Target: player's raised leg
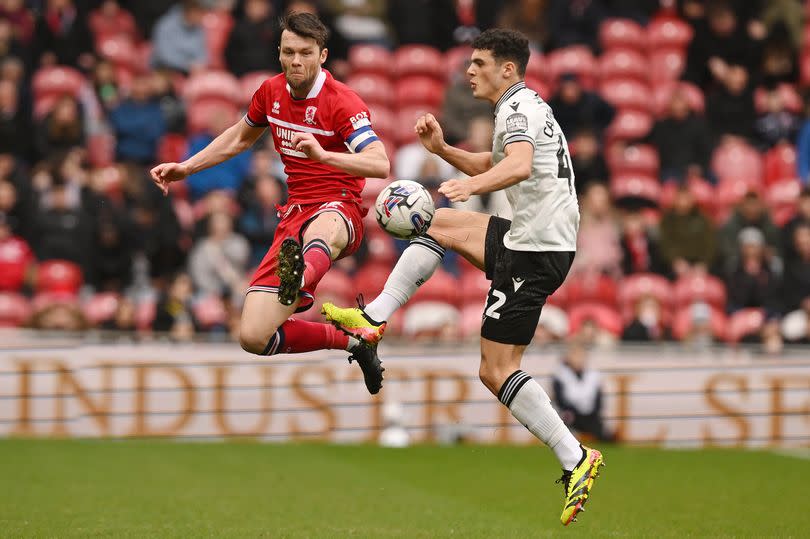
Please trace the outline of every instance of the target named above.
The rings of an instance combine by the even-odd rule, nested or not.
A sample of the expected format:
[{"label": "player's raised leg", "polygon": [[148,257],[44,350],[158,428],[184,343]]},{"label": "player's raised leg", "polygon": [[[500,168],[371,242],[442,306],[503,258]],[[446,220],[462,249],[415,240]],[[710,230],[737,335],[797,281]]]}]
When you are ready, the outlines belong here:
[{"label": "player's raised leg", "polygon": [[355,308],[341,308],[328,303],[324,304],[322,311],[328,320],[347,333],[366,342],[375,343],[381,339],[385,328],[385,322],[410,299],[419,287],[430,278],[441,263],[445,249],[453,249],[477,267],[483,270],[486,232],[490,215],[441,207],[436,212],[427,234],[413,240],[403,253],[388,278],[382,292],[369,304]]}]

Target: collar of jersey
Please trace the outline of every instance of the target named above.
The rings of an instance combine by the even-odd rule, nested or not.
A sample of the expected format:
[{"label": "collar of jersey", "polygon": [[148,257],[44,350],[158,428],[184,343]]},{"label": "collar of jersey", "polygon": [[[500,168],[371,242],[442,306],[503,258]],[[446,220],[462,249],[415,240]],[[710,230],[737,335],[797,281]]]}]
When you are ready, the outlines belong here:
[{"label": "collar of jersey", "polygon": [[296,98],[291,92],[289,84],[286,85],[286,88],[292,99],[297,100],[301,100],[310,99],[314,98],[318,96],[326,80],[327,75],[326,70],[320,69],[319,73],[308,95],[304,98]]},{"label": "collar of jersey", "polygon": [[526,87],[525,82],[523,81],[519,81],[508,88],[501,97],[498,101],[495,107],[495,114],[496,116],[501,105],[512,97],[518,92]]}]

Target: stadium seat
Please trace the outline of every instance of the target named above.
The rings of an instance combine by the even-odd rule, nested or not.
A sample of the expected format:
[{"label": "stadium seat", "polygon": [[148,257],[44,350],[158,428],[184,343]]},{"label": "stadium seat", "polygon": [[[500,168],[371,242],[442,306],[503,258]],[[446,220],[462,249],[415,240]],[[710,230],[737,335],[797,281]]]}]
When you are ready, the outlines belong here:
[{"label": "stadium seat", "polygon": [[[346,84],[362,98],[368,106],[379,105],[386,107],[390,107],[394,102],[395,88],[390,82],[388,78],[377,74],[361,73],[362,74],[352,75],[346,80]],[[435,83],[434,79],[429,79],[431,83]]]},{"label": "stadium seat", "polygon": [[607,80],[600,85],[599,92],[603,98],[616,108],[622,110],[638,110],[647,113],[652,111],[653,100],[649,86],[645,83],[633,78],[627,78],[625,79],[611,79]]},{"label": "stadium seat", "polygon": [[354,285],[351,278],[343,271],[336,268],[331,268],[323,277],[318,285],[318,295],[324,296],[327,295],[336,300],[338,305],[347,305],[354,302]]},{"label": "stadium seat", "polygon": [[732,179],[749,181],[759,186],[762,179],[762,158],[759,152],[751,146],[742,142],[726,142],[715,149],[711,159],[711,167],[717,177],[720,181]]},{"label": "stadium seat", "polygon": [[224,52],[230,32],[234,24],[234,20],[228,11],[216,9],[208,11],[203,17],[202,23],[206,36],[206,44],[208,52],[209,67],[216,69],[221,69],[225,67]]},{"label": "stadium seat", "polygon": [[608,145],[616,140],[635,141],[645,138],[652,128],[653,120],[652,115],[640,111],[630,110],[620,110],[616,114],[612,122],[608,128],[606,134],[609,141]]},{"label": "stadium seat", "polygon": [[82,308],[85,318],[94,326],[98,325],[113,318],[118,308],[120,297],[117,293],[111,292],[103,292],[94,295],[82,304]]},{"label": "stadium seat", "polygon": [[417,119],[424,114],[431,113],[438,117],[440,112],[437,107],[421,106],[408,106],[410,107],[401,108],[398,112],[393,134],[394,138],[398,145],[406,144],[417,140],[417,136],[414,129]]},{"label": "stadium seat", "polygon": [[145,73],[151,71],[151,60],[153,49],[152,45],[150,41],[143,41],[137,45],[137,53],[139,72]]},{"label": "stadium seat", "polygon": [[551,295],[547,298],[547,302],[558,307],[565,308],[569,305],[569,296],[568,289],[570,285],[574,280],[573,278],[569,278]]},{"label": "stadium seat", "polygon": [[771,184],[766,187],[765,194],[765,199],[771,211],[771,216],[775,224],[780,227],[784,226],[792,217],[795,213],[797,208],[797,203],[802,187],[801,182],[795,178],[781,180]]},{"label": "stadium seat", "polygon": [[47,292],[38,292],[32,299],[30,305],[31,305],[32,313],[36,313],[50,306],[57,304],[79,307],[78,298],[76,294],[65,291],[49,291]]},{"label": "stadium seat", "polygon": [[444,53],[444,68],[446,72],[452,76],[463,68],[466,68],[467,64],[470,60],[473,49],[469,46],[465,45],[460,45],[450,49]]},{"label": "stadium seat", "polygon": [[[188,143],[184,135],[173,133],[168,133],[162,137],[159,143],[157,151],[157,160],[162,163],[173,162],[182,162],[187,154],[188,148]],[[187,183],[185,182],[176,182],[170,185],[177,183]]]},{"label": "stadium seat", "polygon": [[653,20],[648,24],[646,29],[647,35],[647,44],[650,49],[654,51],[658,49],[680,49],[685,50],[691,41],[694,33],[691,25],[679,19],[673,18],[666,18]]},{"label": "stadium seat", "polygon": [[524,80],[526,87],[534,91],[542,98],[547,100],[551,98],[552,94],[551,87],[540,79],[535,77],[532,77],[527,75]]},{"label": "stadium seat", "polygon": [[194,301],[192,308],[194,316],[202,328],[207,330],[217,326],[223,326],[227,321],[228,315],[223,301],[220,297],[213,295],[209,295]]},{"label": "stadium seat", "polygon": [[462,303],[477,303],[481,309],[486,301],[491,283],[486,277],[483,272],[473,267],[476,271],[470,271],[463,273],[459,283]]},{"label": "stadium seat", "polygon": [[723,282],[718,278],[709,274],[695,273],[691,273],[681,277],[674,283],[673,292],[673,296],[676,307],[681,308],[696,302],[704,302],[716,308],[721,310],[725,307],[726,299],[726,291]]},{"label": "stadium seat", "polygon": [[69,67],[61,66],[42,67],[34,73],[32,80],[32,88],[35,101],[48,96],[59,96],[67,94],[77,97],[86,81],[82,74],[77,70]]},{"label": "stadium seat", "polygon": [[752,180],[743,178],[737,179],[733,178],[729,178],[720,181],[715,189],[715,206],[714,217],[717,223],[723,223],[737,205],[747,193],[752,192],[760,194],[762,190],[760,184]]},{"label": "stadium seat", "polygon": [[657,177],[660,165],[658,151],[652,145],[646,144],[624,146],[615,151],[607,152],[605,156],[611,174],[638,174]]},{"label": "stadium seat", "polygon": [[8,328],[9,327],[19,327],[26,323],[31,313],[31,308],[27,299],[20,294],[7,292],[0,292],[0,327]]},{"label": "stadium seat", "polygon": [[431,340],[448,340],[455,341],[460,337],[460,325],[461,313],[457,307],[451,304],[439,301],[427,301],[418,303],[409,303],[403,310],[403,335],[407,337]]},{"label": "stadium seat", "polygon": [[526,77],[542,81],[546,81],[548,77],[548,71],[546,58],[540,53],[532,50],[526,70]]},{"label": "stadium seat", "polygon": [[361,196],[365,205],[370,209],[370,213],[374,211],[373,205],[380,192],[390,183],[387,179],[371,178],[367,178]]},{"label": "stadium seat", "polygon": [[96,44],[96,49],[100,56],[110,62],[117,69],[124,69],[131,73],[138,71],[139,67],[139,63],[138,50],[135,43],[131,37],[119,34],[106,36],[99,38]]},{"label": "stadium seat", "polygon": [[574,306],[568,311],[569,319],[569,334],[574,335],[578,333],[584,323],[589,321],[594,323],[600,328],[618,337],[622,334],[623,326],[622,319],[620,313],[615,309],[605,305],[596,303],[582,303]]},{"label": "stadium seat", "polygon": [[648,60],[643,54],[636,50],[628,49],[616,49],[609,50],[601,55],[598,60],[599,70],[599,77],[602,82],[614,79],[635,79],[642,82],[646,82],[649,77],[649,73]]},{"label": "stadium seat", "polygon": [[588,46],[576,45],[555,50],[547,56],[547,63],[550,76],[548,81],[555,85],[561,75],[565,73],[576,73],[579,77],[582,84],[587,88],[594,88],[597,71],[597,62]]},{"label": "stadium seat", "polygon": [[[397,130],[397,116],[390,108],[373,104],[369,106],[371,114],[371,120],[374,131],[383,138],[384,142],[389,142]],[[393,153],[389,153],[389,159],[393,158]]]},{"label": "stadium seat", "polygon": [[393,261],[390,263],[381,262],[370,256],[370,260],[359,269],[353,277],[354,289],[355,296],[361,294],[366,298],[374,298],[382,291],[386,281],[393,267]]},{"label": "stadium seat", "polygon": [[736,312],[729,316],[727,322],[725,337],[728,342],[733,344],[737,343],[747,336],[752,335],[759,335],[765,323],[765,313],[763,309],[753,308],[747,308]]},{"label": "stadium seat", "polygon": [[[713,215],[716,208],[715,189],[710,183],[705,180],[697,178],[692,178],[687,181],[687,186],[695,199],[696,203],[701,210],[708,215]],[[662,208],[669,208],[673,205],[678,186],[676,182],[666,182],[662,188],[659,203]]]},{"label": "stadium seat", "polygon": [[691,109],[694,113],[702,115],[705,110],[705,98],[701,89],[695,85],[691,83],[683,81],[665,81],[660,82],[653,86],[652,90],[653,112],[659,117],[663,117],[667,115],[671,99],[673,94],[676,90],[680,90],[685,97]]},{"label": "stadium seat", "polygon": [[451,274],[442,268],[438,268],[434,273],[431,278],[421,285],[411,299],[410,303],[415,303],[428,301],[446,303],[452,305],[458,305],[460,297],[459,290],[459,281]]},{"label": "stadium seat", "polygon": [[112,165],[115,161],[115,152],[116,142],[115,137],[111,134],[100,133],[100,134],[91,135],[87,140],[87,157],[90,164],[94,167],[106,167]]},{"label": "stadium seat", "polygon": [[122,36],[134,41],[138,38],[138,32],[135,20],[131,13],[119,6],[118,3],[105,3],[103,8],[96,9],[91,12],[88,17],[88,26],[97,41],[106,37],[113,36]]},{"label": "stadium seat", "polygon": [[602,49],[607,50],[619,48],[628,48],[641,51],[645,48],[647,39],[643,27],[636,22],[630,19],[612,18],[614,19],[608,19],[601,23],[599,30],[599,41]]},{"label": "stadium seat", "polygon": [[14,292],[21,289],[25,281],[30,264],[34,261],[34,256],[28,244],[22,238],[11,238],[0,243],[0,290]]},{"label": "stadium seat", "polygon": [[245,105],[249,104],[254,94],[264,82],[266,80],[276,75],[277,73],[260,71],[261,72],[253,72],[243,75],[239,80],[239,84],[241,88],[241,103]]},{"label": "stadium seat", "polygon": [[649,56],[649,79],[654,84],[664,81],[677,81],[680,77],[684,70],[686,65],[686,54],[683,50],[675,49],[660,49],[652,52]]},{"label": "stadium seat", "polygon": [[472,302],[463,305],[460,311],[459,326],[460,337],[464,339],[469,339],[480,336],[484,307],[483,303]]},{"label": "stadium seat", "polygon": [[[782,83],[777,86],[777,92],[786,110],[795,114],[801,114],[803,110],[803,104],[802,99],[795,87],[791,84],[786,83]],[[755,90],[754,97],[755,106],[757,114],[762,114],[767,112],[768,106],[767,100],[768,90],[763,87],[759,87]]]},{"label": "stadium seat", "polygon": [[434,108],[440,108],[444,97],[444,84],[431,77],[423,76],[409,76],[404,78],[400,78],[395,85],[395,94],[396,108],[402,108],[410,106],[424,106]]},{"label": "stadium seat", "polygon": [[151,299],[141,300],[136,306],[135,313],[135,324],[138,330],[150,330],[156,315],[156,310],[157,306],[155,301]]},{"label": "stadium seat", "polygon": [[661,275],[649,273],[640,273],[627,276],[620,281],[618,291],[618,299],[623,311],[628,308],[632,310],[638,300],[645,296],[650,296],[654,298],[661,304],[662,308],[668,308],[672,305],[673,292],[671,283]]},{"label": "stadium seat", "polygon": [[[693,315],[691,306],[687,305],[677,311],[673,319],[672,328],[672,335],[678,340],[685,340],[694,325],[692,319]],[[727,318],[725,314],[719,309],[712,307],[710,309],[710,317],[709,322],[712,335],[717,340],[724,340],[726,335]]]},{"label": "stadium seat", "polygon": [[810,50],[805,50],[801,52],[800,63],[800,85],[804,88],[810,87]]},{"label": "stadium seat", "polygon": [[353,74],[366,73],[376,74],[386,77],[390,77],[392,72],[393,64],[392,54],[386,49],[377,45],[358,44],[351,47],[349,51],[348,60]]},{"label": "stadium seat", "polygon": [[237,78],[228,72],[222,71],[206,71],[191,76],[186,82],[184,89],[184,99],[190,102],[197,101],[203,99],[214,99],[221,100],[236,105],[240,105],[243,101],[242,94],[242,88]]},{"label": "stadium seat", "polygon": [[177,196],[174,195],[175,184],[185,184],[188,182],[173,182],[170,187],[170,191],[173,195],[171,200],[173,209],[181,229],[189,232],[193,230],[195,222],[194,210],[187,198],[187,191],[185,197]]},{"label": "stadium seat", "polygon": [[570,305],[577,305],[583,303],[597,303],[613,307],[618,306],[618,286],[616,281],[609,276],[598,273],[585,273],[572,280],[566,287],[567,299]]},{"label": "stadium seat", "polygon": [[766,152],[763,157],[764,177],[765,183],[769,185],[785,179],[795,178],[797,175],[797,158],[796,149],[793,144],[783,142],[775,146]]},{"label": "stadium seat", "polygon": [[401,78],[416,75],[420,75],[432,77],[439,80],[444,80],[447,75],[441,52],[435,48],[425,45],[403,45],[396,49],[393,55],[393,69],[396,77]]},{"label": "stadium seat", "polygon": [[610,191],[614,200],[627,199],[633,199],[643,201],[656,206],[658,205],[661,194],[661,184],[655,176],[639,174],[616,174],[611,177],[610,184]]},{"label": "stadium seat", "polygon": [[76,294],[83,283],[82,270],[78,265],[72,262],[64,260],[47,260],[40,263],[36,272],[36,292],[65,292]]},{"label": "stadium seat", "polygon": [[215,115],[220,114],[226,115],[226,117],[236,119],[239,113],[239,107],[235,104],[217,99],[212,100],[204,99],[189,104],[187,111],[187,117],[188,129],[190,134],[197,134],[202,132],[206,132],[211,122],[211,118]]}]

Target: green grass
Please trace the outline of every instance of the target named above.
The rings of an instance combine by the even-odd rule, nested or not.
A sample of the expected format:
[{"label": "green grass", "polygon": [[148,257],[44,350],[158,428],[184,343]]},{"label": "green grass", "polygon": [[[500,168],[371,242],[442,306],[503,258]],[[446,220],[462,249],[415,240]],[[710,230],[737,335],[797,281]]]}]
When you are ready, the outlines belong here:
[{"label": "green grass", "polygon": [[696,536],[801,537],[810,529],[807,497],[810,479],[810,461],[760,452],[717,450],[673,452],[650,449],[605,448],[607,467],[597,483],[587,512],[569,529],[558,524],[562,488],[553,481],[560,475],[551,453],[541,447],[417,447],[404,450],[386,450],[370,446],[274,445],[247,443],[184,443],[145,441],[58,441],[0,440],[0,537],[323,537],[488,538],[503,537],[592,536],[675,537]]}]

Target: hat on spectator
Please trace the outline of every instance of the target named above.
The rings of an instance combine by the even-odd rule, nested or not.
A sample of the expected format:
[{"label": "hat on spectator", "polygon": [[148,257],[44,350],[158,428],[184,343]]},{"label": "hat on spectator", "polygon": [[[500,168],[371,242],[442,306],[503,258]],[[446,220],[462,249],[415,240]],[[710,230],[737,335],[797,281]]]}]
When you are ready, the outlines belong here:
[{"label": "hat on spectator", "polygon": [[755,245],[760,246],[764,245],[765,241],[763,233],[758,229],[754,227],[747,227],[740,231],[738,238],[739,245]]}]

